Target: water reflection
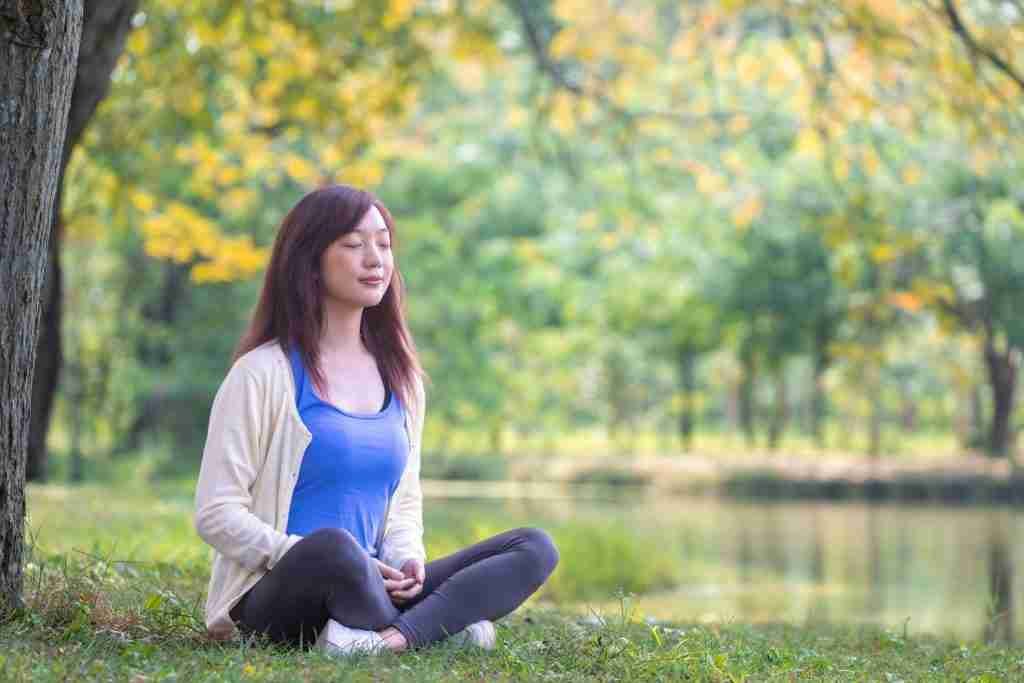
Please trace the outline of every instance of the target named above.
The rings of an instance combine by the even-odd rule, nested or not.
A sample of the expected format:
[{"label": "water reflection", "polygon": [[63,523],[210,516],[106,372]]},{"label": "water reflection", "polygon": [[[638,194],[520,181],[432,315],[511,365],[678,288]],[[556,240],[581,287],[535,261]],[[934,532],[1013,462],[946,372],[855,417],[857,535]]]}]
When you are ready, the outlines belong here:
[{"label": "water reflection", "polygon": [[[615,519],[673,549],[685,569],[682,583],[667,593],[636,596],[633,605],[648,617],[681,620],[789,621],[795,623],[872,623],[912,634],[926,632],[963,638],[1011,641],[1021,632],[1020,614],[1013,608],[1018,579],[1014,569],[1022,561],[1014,539],[1020,536],[1024,514],[1012,508],[914,506],[844,503],[746,503],[710,498],[663,500],[582,501],[552,504],[535,501],[488,501],[486,505],[492,517],[497,505],[508,524],[571,524],[574,520],[601,524]],[[428,507],[442,505],[455,514],[471,514],[472,502],[434,499]],[[611,595],[605,606],[612,610],[617,603]]]},{"label": "water reflection", "polygon": [[1012,641],[1014,636],[1013,579],[1013,567],[1007,529],[1008,524],[1004,515],[996,514],[988,530],[989,595],[991,604],[983,636],[986,641]]}]

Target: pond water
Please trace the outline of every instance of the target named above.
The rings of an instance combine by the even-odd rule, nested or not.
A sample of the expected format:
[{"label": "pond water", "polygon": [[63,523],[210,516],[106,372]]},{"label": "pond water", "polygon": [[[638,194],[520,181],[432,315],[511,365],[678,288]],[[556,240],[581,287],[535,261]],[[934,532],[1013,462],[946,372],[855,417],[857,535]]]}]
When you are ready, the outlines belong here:
[{"label": "pond water", "polygon": [[[518,525],[612,524],[636,530],[650,538],[665,539],[656,552],[671,553],[683,570],[677,586],[630,597],[629,603],[641,616],[667,620],[719,622],[870,623],[912,635],[924,632],[961,638],[1018,640],[1024,631],[1021,610],[1016,607],[1022,591],[1020,538],[1024,528],[1024,512],[1010,507],[959,507],[858,503],[747,503],[711,497],[648,499],[636,494],[615,499],[518,500],[514,499],[473,500],[438,497],[443,488],[427,501],[428,522],[439,515],[464,519],[480,513]],[[576,606],[582,609],[619,610],[622,603],[610,594],[607,599]],[[587,572],[585,566],[565,566],[564,560],[557,571]],[[577,553],[570,561],[585,563]]]}]

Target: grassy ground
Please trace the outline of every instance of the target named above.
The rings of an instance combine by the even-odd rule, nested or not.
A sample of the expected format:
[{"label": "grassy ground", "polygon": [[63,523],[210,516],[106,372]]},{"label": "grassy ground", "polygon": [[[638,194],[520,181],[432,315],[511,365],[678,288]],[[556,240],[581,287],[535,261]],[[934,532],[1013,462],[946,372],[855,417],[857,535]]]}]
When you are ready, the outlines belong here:
[{"label": "grassy ground", "polygon": [[[608,594],[623,580],[607,557],[625,552],[652,557],[650,539],[628,544],[610,523],[606,539],[569,521],[553,530],[563,558],[550,586],[499,625],[499,646],[492,652],[459,650],[445,644],[402,655],[336,660],[314,652],[296,652],[257,642],[214,643],[206,639],[201,610],[208,574],[208,551],[192,533],[187,487],[135,488],[32,486],[29,492],[30,526],[36,539],[26,569],[26,608],[0,625],[0,680],[125,680],[129,681],[272,680],[725,680],[920,680],[1007,681],[1024,679],[1024,647],[936,639],[865,627],[660,623],[641,619],[628,596],[604,612],[580,613],[578,601],[599,586]],[[510,524],[473,514],[473,519],[433,520],[428,542],[435,553]],[[639,593],[672,578],[654,574],[650,585],[636,584],[629,588]]]},{"label": "grassy ground", "polygon": [[1010,681],[1024,678],[1024,651],[1005,647],[947,642],[928,638],[908,638],[874,629],[834,628],[803,629],[784,625],[651,625],[630,620],[628,608],[618,615],[579,621],[552,610],[526,609],[499,622],[499,643],[494,651],[463,650],[444,643],[420,651],[337,660],[316,652],[301,652],[256,642],[212,643],[205,639],[189,608],[165,590],[163,601],[149,601],[131,613],[110,611],[105,599],[89,593],[74,600],[70,594],[56,594],[71,601],[63,619],[55,619],[56,613],[34,611],[0,628],[0,679],[13,681],[86,680],[164,681],[491,680],[640,681],[657,680],[754,681],[766,680],[977,681]]}]

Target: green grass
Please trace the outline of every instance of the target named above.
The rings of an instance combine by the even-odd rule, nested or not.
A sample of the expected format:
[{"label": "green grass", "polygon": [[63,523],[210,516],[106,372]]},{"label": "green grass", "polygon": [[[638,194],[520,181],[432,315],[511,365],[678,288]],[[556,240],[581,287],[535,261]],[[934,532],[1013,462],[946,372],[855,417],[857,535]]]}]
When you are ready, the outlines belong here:
[{"label": "green grass", "polygon": [[[248,681],[335,680],[748,680],[1018,680],[1024,677],[1024,648],[914,636],[868,627],[669,623],[642,619],[630,594],[657,591],[680,580],[688,571],[651,537],[633,534],[620,525],[566,520],[544,526],[554,535],[563,559],[547,587],[514,614],[499,623],[499,646],[492,652],[458,650],[445,644],[399,655],[336,661],[315,652],[298,652],[259,642],[212,643],[206,638],[201,609],[208,577],[208,551],[191,529],[191,492],[186,482],[153,488],[31,486],[29,490],[30,525],[34,536],[25,576],[26,608],[0,625],[0,680]],[[486,503],[451,514],[428,504],[428,547],[432,556],[530,519],[529,510],[487,514]],[[612,605],[597,613],[586,604]]]}]

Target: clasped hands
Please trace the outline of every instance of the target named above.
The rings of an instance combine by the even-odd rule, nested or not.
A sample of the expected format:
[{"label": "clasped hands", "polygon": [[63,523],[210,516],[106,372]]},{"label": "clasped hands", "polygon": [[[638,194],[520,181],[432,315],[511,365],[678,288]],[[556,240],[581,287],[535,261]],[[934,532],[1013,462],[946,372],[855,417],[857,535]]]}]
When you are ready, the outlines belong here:
[{"label": "clasped hands", "polygon": [[401,570],[396,569],[374,558],[380,572],[383,578],[385,587],[393,604],[400,607],[422,591],[425,580],[425,567],[423,561],[413,558],[403,563]]}]

